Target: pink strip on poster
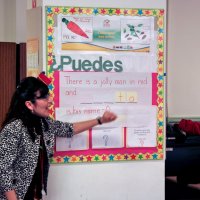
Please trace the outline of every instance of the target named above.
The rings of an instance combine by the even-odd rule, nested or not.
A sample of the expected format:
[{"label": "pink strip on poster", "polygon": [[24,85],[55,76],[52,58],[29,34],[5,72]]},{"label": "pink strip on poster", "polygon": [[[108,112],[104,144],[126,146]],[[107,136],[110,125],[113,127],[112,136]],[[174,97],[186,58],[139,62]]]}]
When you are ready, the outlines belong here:
[{"label": "pink strip on poster", "polygon": [[55,71],[53,75],[54,77],[54,92],[55,96],[54,94],[54,100],[55,108],[59,107],[59,96],[60,98],[59,91],[59,79],[60,75],[59,77],[59,71]]}]

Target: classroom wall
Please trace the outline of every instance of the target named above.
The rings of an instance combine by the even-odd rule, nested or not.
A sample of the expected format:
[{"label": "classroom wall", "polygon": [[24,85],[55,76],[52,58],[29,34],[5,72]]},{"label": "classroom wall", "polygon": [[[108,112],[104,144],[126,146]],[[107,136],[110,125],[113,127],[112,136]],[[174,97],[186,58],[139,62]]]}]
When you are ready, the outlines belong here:
[{"label": "classroom wall", "polygon": [[[148,199],[155,200],[164,200],[164,175],[165,171],[164,166],[164,160],[158,160],[154,161],[148,160],[150,161],[137,161],[97,163],[92,163],[61,165],[52,165],[50,169],[48,188],[48,200],[104,200],[144,200]],[[27,29],[22,25],[26,24],[26,18],[20,18],[20,13],[15,10],[20,10],[19,5],[11,4],[16,2],[16,0],[4,0],[0,2],[0,12],[2,17],[0,21],[5,26],[5,30],[0,29],[0,41],[26,41],[26,37],[24,35]],[[46,1],[44,0],[42,4],[55,5],[77,6],[100,7],[112,7],[155,8],[162,8],[166,9],[166,0],[136,0],[131,2],[128,0],[109,0],[111,1],[103,0],[99,1],[85,0],[84,1],[78,0],[65,1],[61,0]],[[15,12],[19,13],[19,18],[17,21],[13,21],[16,15]],[[12,6],[13,13],[9,15],[8,11]],[[28,6],[31,6],[31,0],[28,0]],[[25,5],[24,0],[19,3]],[[8,29],[14,29],[9,32]]]},{"label": "classroom wall", "polygon": [[0,38],[0,42],[16,42],[16,20],[15,22],[16,14],[16,0],[1,0],[0,3]]},{"label": "classroom wall", "polygon": [[168,112],[168,117],[172,119],[179,118],[184,118],[186,117],[195,119],[200,121],[200,77],[199,79],[200,71],[200,63],[199,59],[200,51],[200,39],[199,35],[200,31],[200,23],[199,25],[200,14],[199,9],[200,5],[200,1],[198,0],[182,1],[184,0],[168,0],[168,22],[167,55],[167,98],[168,104],[167,108]]},{"label": "classroom wall", "polygon": [[[192,117],[200,118],[200,108],[199,104],[200,96],[199,91],[200,87],[199,78],[200,70],[198,61],[200,49],[199,31],[200,27],[198,22],[200,17],[199,9],[200,5],[200,0],[194,0],[187,1],[179,0],[136,0],[131,2],[127,0],[121,1],[83,1],[79,0],[73,1],[65,1],[61,0],[56,2],[60,4],[68,5],[89,6],[96,6],[121,7],[142,7],[149,8],[153,7],[160,8],[166,7],[166,2],[168,2],[167,55],[167,116],[171,118]],[[141,161],[132,162],[112,163],[79,164],[67,165],[53,165],[50,170],[49,185],[49,199],[60,200],[68,198],[73,200],[80,199],[102,199],[107,195],[113,200],[116,194],[118,199],[123,196],[126,199],[164,199],[164,161]],[[22,0],[16,4],[16,0],[0,0],[0,41],[4,41],[13,42],[17,41],[26,42],[25,31],[26,17],[24,17],[24,8],[27,2],[30,9],[32,0]],[[44,3],[55,4],[55,0],[53,1],[43,1]],[[152,190],[153,185],[158,186]],[[17,15],[19,20],[15,20]],[[113,198],[110,196],[113,194]]]},{"label": "classroom wall", "polygon": [[4,37],[4,33],[3,29],[4,31],[5,17],[4,9],[5,7],[5,1],[0,1],[0,27],[1,25],[0,34],[0,41],[4,41],[5,40]]},{"label": "classroom wall", "polygon": [[0,0],[0,42],[11,42],[22,43],[26,42],[26,16],[27,0],[20,0],[20,3],[15,0]]},{"label": "classroom wall", "polygon": [[[140,161],[97,163],[80,163],[64,165],[52,165],[50,169],[48,188],[48,200],[104,200],[144,200],[148,199],[155,200],[164,200],[164,195],[165,171],[164,160],[150,161]],[[43,7],[46,5],[62,5],[69,6],[92,7],[105,7],[150,8],[162,8],[166,9],[166,0],[159,1],[155,0],[136,0],[131,2],[128,0],[114,0],[106,1],[108,0],[94,1],[88,0],[80,1],[82,0],[72,1],[55,0],[53,1],[47,0],[43,2]],[[45,26],[42,33],[45,34]],[[46,66],[45,60],[43,66]],[[45,56],[45,49],[44,54]]]},{"label": "classroom wall", "polygon": [[16,43],[21,43],[26,42],[27,35],[26,28],[27,27],[26,16],[27,0],[22,0],[18,1],[16,0],[16,26],[17,24],[16,29]]}]

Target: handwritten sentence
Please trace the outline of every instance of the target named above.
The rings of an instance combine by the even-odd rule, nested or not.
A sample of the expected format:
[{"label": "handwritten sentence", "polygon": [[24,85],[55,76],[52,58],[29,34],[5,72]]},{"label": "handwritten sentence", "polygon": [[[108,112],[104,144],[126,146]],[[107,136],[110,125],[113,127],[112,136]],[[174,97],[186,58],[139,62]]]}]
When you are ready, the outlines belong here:
[{"label": "handwritten sentence", "polygon": [[[115,98],[114,96],[115,102],[122,102],[120,103],[124,102],[123,103],[127,102],[132,103],[137,103],[138,101],[138,93],[135,91],[115,91]],[[78,95],[76,88],[73,90],[66,90],[65,93],[66,96],[74,96]]]},{"label": "handwritten sentence", "polygon": [[65,84],[70,85],[85,85],[83,84],[89,85],[93,85],[102,87],[106,86],[104,87],[115,85],[115,86],[128,85],[134,85],[143,86],[148,85],[148,81],[147,77],[145,77],[141,79],[133,79],[129,80],[121,79],[117,79],[113,80],[108,77],[104,77],[106,78],[100,80],[94,79],[95,80],[89,79],[84,80],[82,79],[75,79],[69,76],[64,76]]},{"label": "handwritten sentence", "polygon": [[66,109],[66,114],[69,115],[79,115],[84,114],[91,115],[96,114],[94,115],[99,115],[105,112],[105,111],[109,111],[111,110],[109,106],[107,106],[104,108],[84,108],[82,109],[79,107],[72,106],[72,108]]}]

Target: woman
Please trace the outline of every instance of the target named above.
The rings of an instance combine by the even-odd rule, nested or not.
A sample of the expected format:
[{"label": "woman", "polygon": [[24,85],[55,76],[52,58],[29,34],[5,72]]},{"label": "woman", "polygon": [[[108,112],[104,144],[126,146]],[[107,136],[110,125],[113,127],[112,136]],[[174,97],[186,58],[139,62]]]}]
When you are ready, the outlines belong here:
[{"label": "woman", "polygon": [[51,120],[49,117],[49,107],[52,106],[52,100],[49,94],[48,86],[42,81],[33,77],[28,77],[21,81],[12,98],[9,110],[5,120],[2,125],[0,136],[0,199],[3,200],[27,200],[42,199],[42,194],[46,193],[48,172],[49,168],[49,159],[52,157],[55,140],[55,136],[67,137],[71,137],[74,135],[89,129],[97,125],[114,121],[116,119],[116,115],[111,112],[105,112],[102,117],[86,121],[74,123],[65,123],[58,121]]}]

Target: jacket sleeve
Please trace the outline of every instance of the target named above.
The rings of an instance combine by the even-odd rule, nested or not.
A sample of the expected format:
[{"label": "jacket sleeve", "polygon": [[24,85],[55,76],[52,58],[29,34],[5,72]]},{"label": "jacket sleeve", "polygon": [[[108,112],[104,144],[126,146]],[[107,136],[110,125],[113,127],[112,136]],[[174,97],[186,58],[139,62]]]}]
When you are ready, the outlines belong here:
[{"label": "jacket sleeve", "polygon": [[53,134],[59,137],[64,137],[71,138],[74,134],[73,125],[72,123],[57,121],[59,120],[53,120],[49,118],[48,117],[47,122],[49,126],[50,132],[55,133]]},{"label": "jacket sleeve", "polygon": [[0,134],[0,189],[3,193],[4,192],[15,189],[13,183],[13,169],[14,163],[16,159],[17,155],[18,144],[20,140],[21,121],[17,120],[19,121],[14,121],[7,125],[3,128]]}]

